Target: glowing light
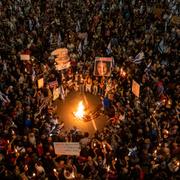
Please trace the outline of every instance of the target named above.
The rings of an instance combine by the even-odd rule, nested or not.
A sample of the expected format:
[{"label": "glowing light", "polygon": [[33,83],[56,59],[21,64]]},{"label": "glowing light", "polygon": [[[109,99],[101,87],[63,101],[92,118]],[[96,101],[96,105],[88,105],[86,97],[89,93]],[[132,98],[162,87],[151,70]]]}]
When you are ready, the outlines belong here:
[{"label": "glowing light", "polygon": [[177,162],[177,166],[180,166],[180,162],[178,160]]},{"label": "glowing light", "polygon": [[55,169],[52,170],[55,172],[57,172],[57,170]]},{"label": "glowing light", "polygon": [[33,173],[33,177],[37,176],[36,175],[36,173]]},{"label": "glowing light", "polygon": [[172,105],[172,102],[169,98],[168,103],[169,106]]},{"label": "glowing light", "polygon": [[111,171],[110,170],[110,166],[108,164],[107,168],[107,172]]},{"label": "glowing light", "polygon": [[82,119],[84,117],[85,111],[84,112],[85,108],[82,101],[80,101],[78,105],[78,107],[77,112],[74,113],[75,117],[79,119]]},{"label": "glowing light", "polygon": [[126,76],[126,73],[124,72],[121,73],[123,74],[121,75]]}]

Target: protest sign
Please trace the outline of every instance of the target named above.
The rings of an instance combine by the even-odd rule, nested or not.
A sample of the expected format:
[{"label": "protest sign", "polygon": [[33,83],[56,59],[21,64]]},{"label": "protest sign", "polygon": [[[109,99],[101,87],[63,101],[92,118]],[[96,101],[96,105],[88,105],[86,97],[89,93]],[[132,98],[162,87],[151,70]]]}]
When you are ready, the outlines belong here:
[{"label": "protest sign", "polygon": [[53,56],[55,56],[55,60],[57,63],[60,62],[69,61],[68,49],[66,48],[59,48],[55,50],[50,54]]},{"label": "protest sign", "polygon": [[38,80],[38,87],[39,89],[44,87],[44,79],[42,78]]},{"label": "protest sign", "polygon": [[55,56],[55,60],[56,64],[55,66],[57,70],[61,70],[69,68],[71,65],[70,61],[69,61],[70,59],[68,53],[68,49],[66,48],[59,48],[55,50],[50,54],[53,56]]},{"label": "protest sign", "polygon": [[55,88],[57,89],[53,89],[53,101],[54,101],[59,97],[60,93],[59,88]]},{"label": "protest sign", "polygon": [[140,85],[134,80],[133,79],[132,86],[132,92],[133,92],[135,96],[139,97],[140,91]]},{"label": "protest sign", "polygon": [[21,54],[20,56],[20,60],[26,61],[30,60],[30,55],[28,54]]},{"label": "protest sign", "polygon": [[81,151],[80,146],[81,145],[77,142],[54,142],[54,144],[55,154],[60,155],[74,155],[79,156],[80,154],[80,149]]}]

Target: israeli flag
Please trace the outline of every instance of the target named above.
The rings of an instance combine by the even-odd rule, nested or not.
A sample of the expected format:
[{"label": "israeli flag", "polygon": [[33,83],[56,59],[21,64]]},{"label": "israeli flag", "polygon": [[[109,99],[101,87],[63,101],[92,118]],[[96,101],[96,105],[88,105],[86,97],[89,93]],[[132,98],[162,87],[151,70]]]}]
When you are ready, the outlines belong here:
[{"label": "israeli flag", "polygon": [[149,75],[151,70],[151,66],[152,62],[150,62],[146,67],[144,71],[147,75]]},{"label": "israeli flag", "polygon": [[3,93],[0,91],[0,100],[2,103],[2,105],[5,105],[6,103],[10,103],[10,101],[8,97],[9,96],[7,96]]},{"label": "israeli flag", "polygon": [[138,53],[132,61],[136,64],[141,64],[141,63],[144,58],[144,52],[142,51]]},{"label": "israeli flag", "polygon": [[62,39],[61,34],[59,31],[57,44],[59,47],[61,44]]},{"label": "israeli flag", "polygon": [[107,47],[106,51],[107,55],[111,54],[112,53],[111,44],[111,39]]},{"label": "israeli flag", "polygon": [[76,26],[76,32],[80,32],[81,31],[81,27],[80,22],[78,19]]},{"label": "israeli flag", "polygon": [[82,49],[82,42],[80,42],[78,46],[78,51],[80,56],[82,56],[82,52],[83,54]]},{"label": "israeli flag", "polygon": [[158,51],[162,54],[166,52],[167,51],[167,47],[164,42],[164,39],[162,39],[159,44],[158,47]]}]

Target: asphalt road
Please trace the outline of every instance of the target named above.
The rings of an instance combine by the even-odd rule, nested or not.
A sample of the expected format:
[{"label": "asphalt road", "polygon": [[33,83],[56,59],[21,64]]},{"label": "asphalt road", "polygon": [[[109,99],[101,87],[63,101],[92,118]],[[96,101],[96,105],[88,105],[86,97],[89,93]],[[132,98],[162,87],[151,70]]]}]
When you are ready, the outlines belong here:
[{"label": "asphalt road", "polygon": [[66,98],[64,102],[63,101],[59,99],[54,102],[57,106],[57,114],[59,115],[60,119],[60,120],[64,122],[64,130],[68,130],[72,129],[73,126],[76,126],[80,131],[85,132],[89,132],[90,135],[93,135],[96,130],[102,130],[105,125],[106,121],[107,121],[107,117],[102,114],[95,118],[92,118],[92,115],[89,121],[85,121],[77,119],[74,117],[73,112],[76,112],[78,105],[79,102],[82,101],[86,108],[86,111],[89,115],[89,112],[94,112],[97,107],[101,105],[101,101],[99,97],[100,96],[95,96],[89,93],[81,94],[79,93],[81,92],[70,92]]}]

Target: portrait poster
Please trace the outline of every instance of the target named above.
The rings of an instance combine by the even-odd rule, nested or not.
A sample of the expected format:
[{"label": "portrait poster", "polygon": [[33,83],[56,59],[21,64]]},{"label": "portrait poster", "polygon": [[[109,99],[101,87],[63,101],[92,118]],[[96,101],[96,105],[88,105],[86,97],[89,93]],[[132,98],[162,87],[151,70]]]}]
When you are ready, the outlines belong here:
[{"label": "portrait poster", "polygon": [[95,58],[94,69],[94,76],[110,76],[111,74],[112,66],[113,58],[111,57],[97,57]]},{"label": "portrait poster", "polygon": [[139,97],[140,93],[140,86],[134,79],[132,82],[132,91],[135,96]]},{"label": "portrait poster", "polygon": [[42,78],[38,80],[38,87],[39,89],[44,87],[44,79]]}]

